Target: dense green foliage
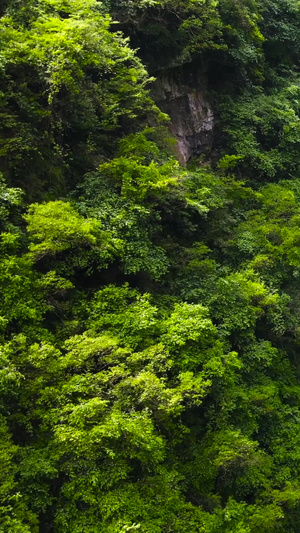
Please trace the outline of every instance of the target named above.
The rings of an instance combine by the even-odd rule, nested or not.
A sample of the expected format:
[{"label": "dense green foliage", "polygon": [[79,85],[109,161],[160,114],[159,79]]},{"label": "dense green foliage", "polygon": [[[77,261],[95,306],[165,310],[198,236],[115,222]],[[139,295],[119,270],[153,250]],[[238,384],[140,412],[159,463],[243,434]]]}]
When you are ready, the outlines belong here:
[{"label": "dense green foliage", "polygon": [[87,169],[92,169],[109,154],[123,122],[123,132],[134,127],[134,123],[138,118],[139,126],[146,114],[155,113],[155,107],[149,98],[145,86],[149,79],[145,69],[121,34],[109,32],[110,18],[102,13],[96,1],[90,0],[72,2],[46,1],[39,2],[23,2],[24,6],[12,5],[1,19],[1,83],[0,87],[1,109],[0,156],[3,161],[3,170],[9,183],[21,185],[30,191],[40,188],[49,190],[49,185],[57,194],[66,191],[66,186],[79,179]]},{"label": "dense green foliage", "polygon": [[[0,533],[298,533],[300,528],[300,177],[300,48],[300,3],[294,0],[95,0],[7,0],[0,6],[0,234]],[[184,168],[176,161],[166,128],[167,118],[156,106],[149,92],[151,80],[147,72],[174,67],[201,71],[211,94],[217,121],[214,145],[208,155]]]}]

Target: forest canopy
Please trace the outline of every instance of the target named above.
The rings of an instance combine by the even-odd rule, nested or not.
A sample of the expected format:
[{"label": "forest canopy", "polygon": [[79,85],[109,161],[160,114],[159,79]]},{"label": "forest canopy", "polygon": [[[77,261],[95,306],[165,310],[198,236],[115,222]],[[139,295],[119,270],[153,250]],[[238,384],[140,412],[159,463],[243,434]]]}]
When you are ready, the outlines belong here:
[{"label": "forest canopy", "polygon": [[[300,533],[300,284],[300,2],[294,0],[7,0],[0,5],[0,410],[0,533]],[[211,145],[182,166],[169,118],[154,97],[155,78],[175,71],[182,76],[197,72],[214,115],[214,131]]]}]

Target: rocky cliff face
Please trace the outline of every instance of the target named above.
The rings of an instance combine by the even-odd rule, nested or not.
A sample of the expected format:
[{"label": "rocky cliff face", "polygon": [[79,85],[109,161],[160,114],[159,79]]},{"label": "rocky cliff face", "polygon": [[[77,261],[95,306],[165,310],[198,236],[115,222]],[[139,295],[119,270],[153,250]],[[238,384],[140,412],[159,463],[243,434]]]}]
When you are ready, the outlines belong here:
[{"label": "rocky cliff face", "polygon": [[161,74],[157,75],[153,90],[153,96],[160,108],[169,115],[171,120],[170,129],[172,133],[177,139],[177,149],[180,160],[184,164],[192,157],[198,156],[211,146],[212,142],[214,126],[214,116],[213,111],[205,95],[205,86],[199,73],[190,71],[186,73],[175,69],[169,71],[165,71]]}]

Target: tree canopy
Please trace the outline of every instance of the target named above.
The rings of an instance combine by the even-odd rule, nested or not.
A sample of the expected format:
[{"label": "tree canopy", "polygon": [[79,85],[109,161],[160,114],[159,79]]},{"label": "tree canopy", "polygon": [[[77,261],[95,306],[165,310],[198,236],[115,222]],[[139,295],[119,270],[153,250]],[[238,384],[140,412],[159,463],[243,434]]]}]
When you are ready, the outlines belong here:
[{"label": "tree canopy", "polygon": [[[6,0],[0,7],[0,290],[0,533],[299,533],[300,524],[300,309],[299,290],[300,262],[299,56],[300,6],[297,0],[106,0]],[[151,94],[152,76],[172,70],[201,73],[216,123],[212,148],[183,167],[177,160],[166,116],[158,107]]]}]

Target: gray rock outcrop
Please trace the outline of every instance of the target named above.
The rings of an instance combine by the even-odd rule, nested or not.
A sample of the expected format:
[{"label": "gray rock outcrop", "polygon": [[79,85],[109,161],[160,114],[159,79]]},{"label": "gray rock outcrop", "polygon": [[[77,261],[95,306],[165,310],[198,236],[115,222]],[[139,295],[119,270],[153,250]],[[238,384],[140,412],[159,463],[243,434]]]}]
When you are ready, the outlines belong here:
[{"label": "gray rock outcrop", "polygon": [[169,115],[171,120],[170,125],[170,131],[177,139],[177,150],[180,161],[184,164],[193,157],[198,156],[212,146],[214,123],[214,114],[205,94],[205,85],[199,73],[190,71],[186,75],[181,71],[177,69],[173,69],[168,71],[164,71],[160,74],[156,75],[156,81],[153,88],[153,96],[157,104],[161,110]]}]

